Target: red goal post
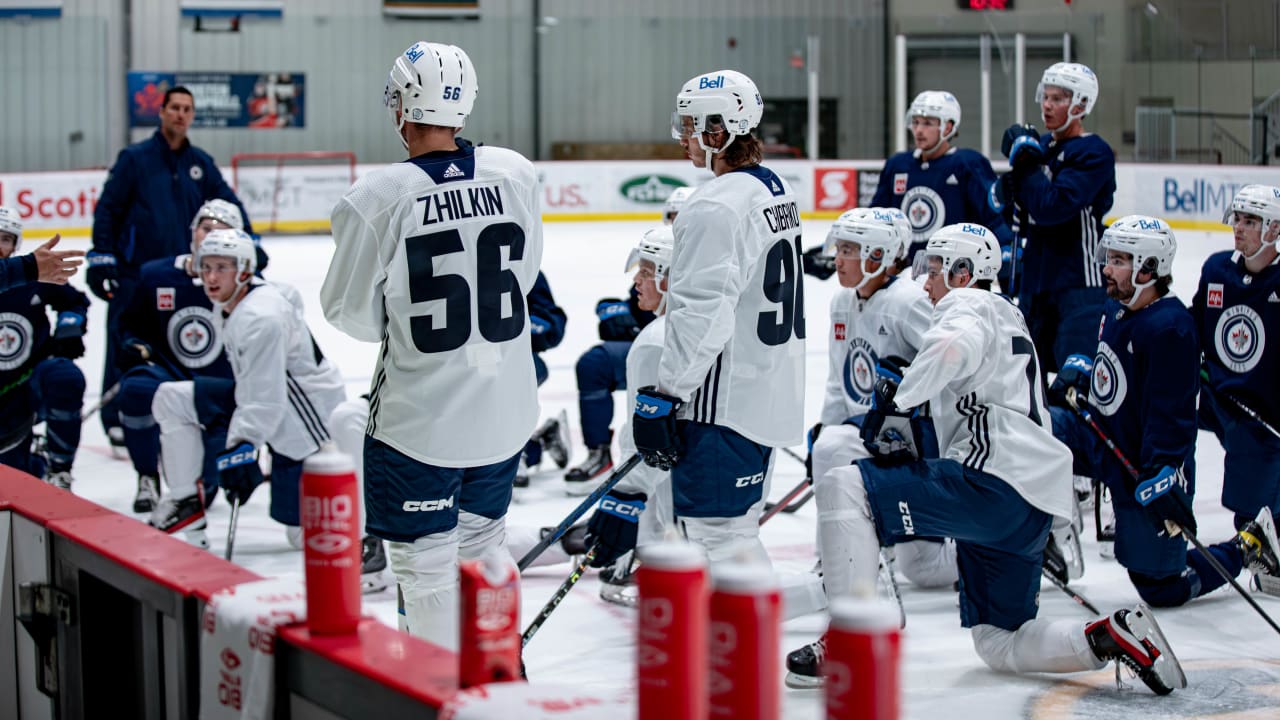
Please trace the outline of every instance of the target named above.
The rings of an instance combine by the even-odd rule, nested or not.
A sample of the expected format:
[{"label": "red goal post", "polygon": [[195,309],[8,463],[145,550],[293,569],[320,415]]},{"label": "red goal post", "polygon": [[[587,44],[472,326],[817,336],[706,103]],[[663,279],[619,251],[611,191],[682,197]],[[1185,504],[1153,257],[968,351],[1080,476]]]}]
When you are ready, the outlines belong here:
[{"label": "red goal post", "polygon": [[331,209],[355,181],[357,174],[355,153],[347,151],[304,151],[286,152],[238,153],[231,157],[231,184],[244,205],[255,231],[262,234],[328,232]]}]

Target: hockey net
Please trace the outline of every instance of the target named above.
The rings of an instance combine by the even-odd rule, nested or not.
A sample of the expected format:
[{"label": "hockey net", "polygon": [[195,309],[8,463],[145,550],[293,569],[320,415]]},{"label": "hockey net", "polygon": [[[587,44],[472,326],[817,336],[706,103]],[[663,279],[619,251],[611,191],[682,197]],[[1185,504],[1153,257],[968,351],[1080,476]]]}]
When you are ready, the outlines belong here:
[{"label": "hockey net", "polygon": [[308,151],[296,152],[240,153],[233,156],[231,162],[232,185],[245,207],[255,231],[262,234],[303,233],[328,232],[331,210],[356,180],[356,155],[351,151]]}]

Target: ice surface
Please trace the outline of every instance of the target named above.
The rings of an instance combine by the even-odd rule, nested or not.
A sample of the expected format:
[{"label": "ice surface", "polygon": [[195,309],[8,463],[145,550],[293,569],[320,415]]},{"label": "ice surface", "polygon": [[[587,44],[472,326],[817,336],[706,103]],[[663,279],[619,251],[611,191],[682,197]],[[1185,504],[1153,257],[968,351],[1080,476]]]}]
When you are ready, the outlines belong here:
[{"label": "ice surface", "polygon": [[[1019,718],[1158,718],[1215,715],[1242,718],[1280,717],[1280,639],[1229,586],[1179,609],[1155,611],[1186,670],[1190,686],[1165,698],[1155,698],[1134,678],[1127,693],[1115,690],[1112,669],[1066,676],[997,674],[987,668],[973,650],[968,632],[961,629],[953,591],[922,591],[901,580],[909,623],[904,636],[903,717],[937,720]],[[624,296],[630,280],[622,271],[629,249],[651,224],[632,222],[547,224],[543,267],[558,302],[570,315],[564,342],[544,355],[551,377],[540,390],[543,419],[567,408],[575,445],[571,465],[585,457],[578,420],[574,366],[578,356],[597,341],[594,304],[602,296]],[[633,685],[634,612],[598,600],[599,579],[593,573],[580,582],[525,650],[530,679],[598,687]],[[325,322],[317,297],[333,248],[329,236],[267,238],[270,278],[296,285],[308,302],[308,319],[319,346],[343,371],[350,397],[367,391],[377,347],[351,340]],[[113,459],[97,419],[87,423],[75,469],[74,492],[129,515],[136,477],[127,461]],[[273,576],[302,574],[301,554],[287,546],[284,529],[267,517],[268,494],[260,489],[240,513],[235,561],[258,573]],[[776,516],[761,531],[779,572],[806,572],[813,566],[814,506],[811,502],[797,514]],[[1231,515],[1219,505],[1223,453],[1213,436],[1203,432],[1198,448],[1197,514],[1205,543],[1231,536]],[[544,466],[533,474],[531,487],[518,491],[508,517],[513,526],[555,526],[580,499],[565,496],[559,472]],[[837,281],[806,279],[808,347],[806,418],[816,419],[825,378],[827,307]],[[1105,611],[1139,601],[1124,571],[1115,562],[1099,558],[1090,517],[1085,520],[1086,574],[1071,585]],[[1231,247],[1227,233],[1179,232],[1180,251],[1174,267],[1175,291],[1189,303],[1203,261],[1210,252]],[[571,569],[563,565],[530,569],[523,579],[523,619],[532,619]],[[91,308],[87,355],[81,362],[89,381],[88,406],[98,398],[105,305],[96,301]],[[1090,615],[1046,581],[1041,596],[1041,617],[1087,621]],[[783,654],[815,638],[825,626],[825,616],[815,613],[784,625]],[[822,715],[820,692],[785,690],[784,718],[816,718]],[[783,456],[777,461],[771,494],[776,500],[803,478],[803,465]],[[211,552],[222,555],[230,507],[220,499],[209,512]],[[364,611],[395,626],[395,592],[391,590],[364,598]],[[821,242],[830,223],[812,220],[804,223],[805,248]],[[1272,615],[1280,618],[1280,602],[1258,595],[1259,602]],[[614,429],[620,425],[622,394],[616,396]]]}]

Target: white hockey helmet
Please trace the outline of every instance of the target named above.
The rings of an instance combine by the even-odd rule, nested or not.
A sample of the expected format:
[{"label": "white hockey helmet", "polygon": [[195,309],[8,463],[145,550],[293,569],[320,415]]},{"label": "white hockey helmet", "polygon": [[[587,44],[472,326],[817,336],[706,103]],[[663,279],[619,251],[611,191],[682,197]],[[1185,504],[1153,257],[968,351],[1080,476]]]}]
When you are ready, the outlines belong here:
[{"label": "white hockey helmet", "polygon": [[1276,242],[1276,238],[1266,239],[1280,224],[1280,188],[1266,185],[1253,184],[1242,187],[1234,196],[1223,217],[1224,224],[1234,225],[1234,217],[1237,213],[1256,216],[1261,219],[1261,236],[1262,244],[1257,251],[1247,258],[1251,259]]},{"label": "white hockey helmet", "polygon": [[999,243],[994,233],[984,226],[974,223],[956,223],[937,230],[928,240],[925,251],[926,263],[936,258],[940,261],[944,285],[950,289],[954,289],[950,284],[950,275],[965,269],[970,273],[969,286],[980,280],[995,280],[1001,265],[1001,251]]},{"label": "white hockey helmet", "polygon": [[471,112],[478,93],[478,87],[475,70],[467,54],[462,49],[452,45],[418,41],[403,52],[393,63],[384,92],[384,103],[396,124],[397,132],[407,122],[462,129]]},{"label": "white hockey helmet", "polygon": [[[763,101],[754,82],[745,74],[732,70],[719,70],[694,77],[685,83],[677,96],[676,109],[672,116],[672,138],[680,140],[693,135],[706,152],[707,166],[711,166],[711,156],[726,150],[737,136],[747,135],[760,123],[763,113]],[[724,130],[729,138],[721,148],[708,148],[702,144],[702,132]]]},{"label": "white hockey helmet", "polygon": [[[949,92],[944,91],[926,90],[917,95],[911,104],[904,120],[905,128],[911,130],[911,122],[914,117],[923,117],[938,118],[941,124],[942,134],[938,143],[949,140],[957,134],[961,120],[961,107],[957,99]],[[946,128],[946,124],[949,120],[953,124],[950,132]]]},{"label": "white hockey helmet", "polygon": [[[1131,271],[1131,281],[1135,289],[1133,296],[1125,303],[1130,306],[1136,302],[1141,290],[1155,283],[1158,277],[1170,276],[1177,246],[1175,237],[1169,225],[1163,220],[1154,217],[1134,214],[1125,216],[1112,223],[1105,231],[1095,250],[1094,260],[1102,265],[1106,264],[1108,250],[1126,253],[1132,257]],[[1151,273],[1151,277],[1146,283],[1138,283],[1139,272]]]},{"label": "white hockey helmet", "polygon": [[[910,223],[899,208],[871,208],[855,208],[842,213],[833,224],[823,245],[823,254],[832,257],[836,255],[840,242],[857,243],[860,247],[860,260],[863,277],[855,289],[860,288],[873,278],[885,272],[889,266],[906,257],[911,239]],[[869,270],[868,264],[872,262],[879,263],[879,267],[874,271]]]},{"label": "white hockey helmet", "polygon": [[674,240],[674,234],[670,226],[662,226],[647,230],[636,247],[632,249],[626,264],[625,271],[629,273],[637,269],[642,261],[647,261],[654,265],[655,282],[659,292],[663,292],[661,286],[663,279],[667,277],[672,259]]},{"label": "white hockey helmet", "polygon": [[18,212],[12,208],[4,206],[0,206],[0,233],[8,233],[15,236],[13,253],[17,253],[20,250],[24,225]]},{"label": "white hockey helmet", "polygon": [[[1095,73],[1088,66],[1078,63],[1060,62],[1052,65],[1045,70],[1037,87],[1036,96],[1036,103],[1043,102],[1046,87],[1051,86],[1061,87],[1073,93],[1067,121],[1062,127],[1070,124],[1071,120],[1084,117],[1090,113],[1095,105],[1099,94],[1099,82]],[[1075,108],[1082,105],[1084,110],[1076,113]],[[1052,132],[1063,128],[1047,128]]]},{"label": "white hockey helmet", "polygon": [[235,204],[226,200],[214,198],[206,201],[197,212],[191,223],[191,229],[194,231],[202,219],[212,219],[222,223],[231,229],[243,230],[244,226],[243,214]]},{"label": "white hockey helmet", "polygon": [[219,229],[210,232],[200,244],[196,260],[197,268],[207,257],[228,257],[236,260],[237,274],[237,285],[243,284],[240,279],[240,274],[244,273],[253,274],[257,267],[257,251],[252,238],[242,230],[234,229]]},{"label": "white hockey helmet", "polygon": [[672,191],[665,202],[663,214],[663,221],[665,225],[672,225],[676,217],[689,197],[693,194],[694,188],[689,186],[681,186]]}]

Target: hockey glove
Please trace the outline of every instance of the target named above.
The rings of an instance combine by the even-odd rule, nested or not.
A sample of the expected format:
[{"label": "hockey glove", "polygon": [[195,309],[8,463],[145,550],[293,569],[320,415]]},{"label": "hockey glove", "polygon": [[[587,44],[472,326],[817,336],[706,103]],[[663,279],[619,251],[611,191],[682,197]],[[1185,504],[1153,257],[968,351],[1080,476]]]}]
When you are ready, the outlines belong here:
[{"label": "hockey glove", "polygon": [[550,348],[547,338],[552,328],[552,324],[544,318],[534,315],[530,315],[530,324],[531,346],[533,352],[542,352]]},{"label": "hockey glove", "polygon": [[820,434],[823,428],[823,423],[819,422],[810,428],[807,434],[807,452],[805,460],[806,477],[813,481],[813,476],[812,457],[814,445]]},{"label": "hockey glove", "polygon": [[628,302],[617,298],[605,298],[598,301],[595,311],[599,320],[598,328],[599,336],[602,341],[633,341],[639,332],[639,327],[630,310]]},{"label": "hockey glove", "polygon": [[49,355],[73,360],[82,357],[85,353],[83,338],[85,330],[85,316],[77,312],[71,311],[63,311],[58,314],[56,329],[49,341]]},{"label": "hockey glove", "polygon": [[1067,393],[1069,388],[1075,388],[1077,395],[1083,398],[1087,398],[1091,385],[1091,375],[1093,367],[1093,359],[1087,356],[1079,354],[1072,354],[1067,358],[1047,392],[1048,403],[1068,408]]},{"label": "hockey glove", "polygon": [[1182,472],[1166,465],[1144,477],[1135,490],[1135,498],[1143,507],[1148,518],[1156,528],[1158,534],[1177,534],[1168,527],[1169,522],[1193,534],[1197,534],[1197,526],[1192,509],[1191,499],[1186,490],[1186,479]]},{"label": "hockey glove", "polygon": [[680,434],[677,425],[677,414],[683,403],[681,399],[659,392],[651,385],[640,388],[637,392],[632,425],[634,442],[637,451],[648,465],[666,471],[671,469],[678,461],[682,451]]},{"label": "hockey glove", "polygon": [[135,340],[129,340],[122,345],[116,356],[117,364],[121,370],[126,371],[150,361],[152,354],[152,349],[148,344]]},{"label": "hockey glove", "polygon": [[1039,134],[1033,126],[1027,125],[1020,125],[1015,123],[1006,130],[1002,142],[1002,152],[1008,159],[1012,168],[1028,167],[1043,164],[1044,160],[1044,152],[1039,139]]},{"label": "hockey glove", "polygon": [[597,551],[591,565],[598,568],[609,566],[626,553],[634,549],[637,543],[638,521],[644,509],[647,496],[643,493],[628,493],[611,490],[605,496],[588,523],[584,544],[589,548],[596,545]]},{"label": "hockey glove", "polygon": [[864,444],[874,460],[883,465],[895,465],[911,461],[921,456],[913,442],[913,433],[911,423],[913,412],[899,410],[893,401],[902,377],[892,369],[881,363],[877,368],[877,372],[872,407],[862,419],[862,436]]},{"label": "hockey glove", "polygon": [[238,500],[241,504],[246,503],[256,487],[263,482],[264,477],[258,464],[258,450],[249,442],[241,442],[230,447],[216,458],[216,467],[219,474],[220,484],[229,502]]},{"label": "hockey glove", "polygon": [[835,273],[835,258],[822,255],[823,245],[818,245],[804,252],[802,256],[803,272],[821,280],[825,280]]},{"label": "hockey glove", "polygon": [[86,273],[86,283],[91,292],[101,300],[110,301],[119,284],[118,279],[117,260],[115,254],[91,250],[86,255],[87,266]]}]

